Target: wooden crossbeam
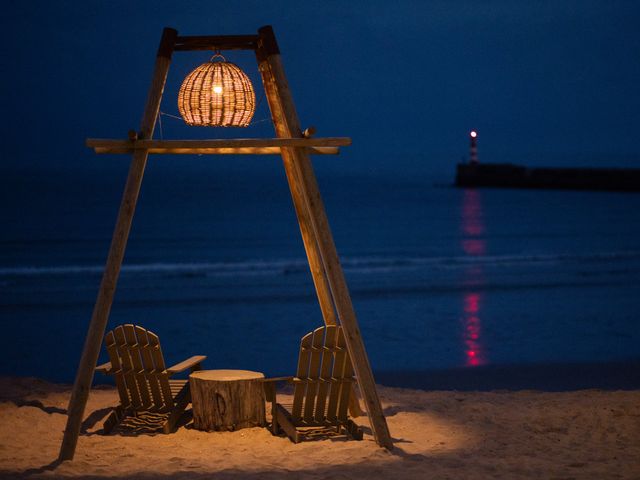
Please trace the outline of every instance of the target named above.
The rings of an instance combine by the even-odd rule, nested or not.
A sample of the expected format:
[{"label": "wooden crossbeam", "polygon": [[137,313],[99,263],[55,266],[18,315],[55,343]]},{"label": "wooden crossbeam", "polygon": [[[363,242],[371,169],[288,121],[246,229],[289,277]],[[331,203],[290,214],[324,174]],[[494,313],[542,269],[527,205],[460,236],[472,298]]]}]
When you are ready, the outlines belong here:
[{"label": "wooden crossbeam", "polygon": [[211,50],[255,50],[257,46],[258,35],[229,35],[227,36],[177,36],[176,43],[174,49],[178,51]]},{"label": "wooden crossbeam", "polygon": [[[221,147],[219,148],[151,148],[146,151],[150,154],[193,154],[200,155],[204,154],[209,155],[281,155],[281,147]],[[305,149],[309,155],[335,155],[339,154],[339,147],[309,147]],[[131,154],[135,150],[131,148],[105,147],[95,147],[94,152],[100,154]]]},{"label": "wooden crossbeam", "polygon": [[86,140],[86,145],[94,149],[96,153],[132,153],[137,150],[144,150],[152,154],[281,154],[281,147],[288,147],[293,146],[306,148],[309,154],[334,155],[339,153],[338,146],[346,146],[351,144],[351,139],[344,137],[335,137],[331,138],[285,138],[263,139],[226,139],[204,140],[131,140],[109,139],[95,139],[91,138]]}]

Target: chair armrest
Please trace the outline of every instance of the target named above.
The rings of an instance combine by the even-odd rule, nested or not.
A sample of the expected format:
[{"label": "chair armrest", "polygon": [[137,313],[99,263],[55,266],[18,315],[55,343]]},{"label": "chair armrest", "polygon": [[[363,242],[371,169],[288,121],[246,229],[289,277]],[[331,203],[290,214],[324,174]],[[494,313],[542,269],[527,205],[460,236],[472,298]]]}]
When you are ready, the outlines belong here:
[{"label": "chair armrest", "polygon": [[263,386],[266,401],[272,403],[272,409],[275,409],[276,392],[276,388],[275,383],[283,381],[291,382],[294,377],[274,377],[272,378],[267,378],[261,379]]},{"label": "chair armrest", "polygon": [[292,376],[288,376],[284,377],[280,377],[266,378],[260,380],[265,383],[270,382],[276,382],[285,381],[290,382],[295,378]]},{"label": "chair armrest", "polygon": [[110,362],[106,362],[106,363],[96,366],[95,370],[104,374],[110,374],[112,369],[111,363]]},{"label": "chair armrest", "polygon": [[198,370],[200,366],[200,363],[204,361],[207,357],[202,355],[197,355],[178,363],[167,369],[167,371],[170,375],[182,372],[190,368],[192,370]]}]

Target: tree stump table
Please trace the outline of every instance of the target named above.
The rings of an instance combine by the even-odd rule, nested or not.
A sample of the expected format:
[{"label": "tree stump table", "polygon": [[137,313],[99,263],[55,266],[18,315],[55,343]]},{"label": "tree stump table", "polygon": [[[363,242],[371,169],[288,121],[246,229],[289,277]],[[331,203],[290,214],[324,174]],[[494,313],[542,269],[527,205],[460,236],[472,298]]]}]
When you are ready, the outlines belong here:
[{"label": "tree stump table", "polygon": [[218,431],[222,430],[231,431],[254,426],[262,426],[266,425],[265,410],[265,400],[262,380],[264,377],[263,373],[243,370],[202,370],[191,373],[189,377],[192,400],[194,429],[208,431]]}]

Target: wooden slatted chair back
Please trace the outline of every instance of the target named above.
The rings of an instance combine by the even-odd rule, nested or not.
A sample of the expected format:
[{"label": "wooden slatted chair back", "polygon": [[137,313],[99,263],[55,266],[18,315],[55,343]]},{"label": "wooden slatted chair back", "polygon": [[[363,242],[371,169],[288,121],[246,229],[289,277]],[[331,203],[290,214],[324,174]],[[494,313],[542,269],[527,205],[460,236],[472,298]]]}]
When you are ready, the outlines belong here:
[{"label": "wooden slatted chair back", "polygon": [[105,343],[111,364],[122,407],[129,410],[157,412],[162,413],[170,411],[174,405],[169,380],[158,337],[153,333],[139,326],[128,324],[116,327],[105,335]]},{"label": "wooden slatted chair back", "polygon": [[347,421],[347,411],[353,378],[353,368],[347,350],[342,327],[338,326],[327,326],[318,328],[303,337],[301,343],[298,366],[294,383],[294,396],[291,414],[293,421],[301,425],[317,425],[343,423]]}]

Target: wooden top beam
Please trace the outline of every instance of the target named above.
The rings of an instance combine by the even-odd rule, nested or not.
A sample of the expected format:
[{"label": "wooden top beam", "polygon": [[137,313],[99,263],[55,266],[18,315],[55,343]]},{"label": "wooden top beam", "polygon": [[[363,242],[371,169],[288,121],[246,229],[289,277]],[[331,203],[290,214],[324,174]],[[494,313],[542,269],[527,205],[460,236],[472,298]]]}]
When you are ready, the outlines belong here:
[{"label": "wooden top beam", "polygon": [[311,154],[337,154],[339,151],[337,147],[351,145],[351,139],[346,137],[334,137],[332,138],[284,138],[262,139],[225,139],[203,140],[130,140],[108,139],[86,139],[86,145],[94,149],[96,153],[131,153],[137,150],[144,150],[154,154],[281,154],[281,147],[306,147]]},{"label": "wooden top beam", "polygon": [[255,50],[257,47],[258,35],[227,35],[225,36],[178,36],[176,42],[174,49],[178,51],[213,50]]}]

